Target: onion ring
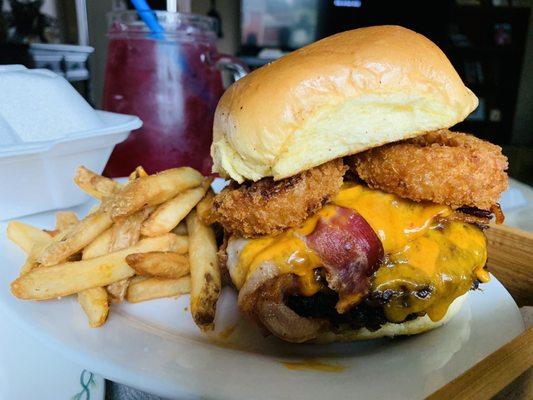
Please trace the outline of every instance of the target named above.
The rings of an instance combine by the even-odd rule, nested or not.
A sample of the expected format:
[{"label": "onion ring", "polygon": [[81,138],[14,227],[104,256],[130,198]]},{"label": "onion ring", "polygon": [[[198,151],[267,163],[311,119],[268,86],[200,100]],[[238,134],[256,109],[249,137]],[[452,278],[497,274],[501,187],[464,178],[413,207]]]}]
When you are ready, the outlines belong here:
[{"label": "onion ring", "polygon": [[482,210],[494,210],[501,193],[508,187],[508,178],[506,172],[508,165],[507,159],[501,152],[500,147],[467,134],[445,130],[438,130],[416,138],[386,145],[363,152],[350,158],[348,162],[353,171],[372,188],[378,189],[416,201],[429,201],[440,204],[446,204],[455,209],[466,206],[478,208]]},{"label": "onion ring", "polygon": [[233,184],[226,188],[219,194],[215,196],[208,222],[219,222],[224,227],[225,231],[244,238],[278,234],[288,228],[299,226],[309,217],[322,208],[324,204],[337,194],[343,182],[343,176],[347,169],[340,158],[277,182],[268,177],[256,182],[250,182],[239,185]]}]

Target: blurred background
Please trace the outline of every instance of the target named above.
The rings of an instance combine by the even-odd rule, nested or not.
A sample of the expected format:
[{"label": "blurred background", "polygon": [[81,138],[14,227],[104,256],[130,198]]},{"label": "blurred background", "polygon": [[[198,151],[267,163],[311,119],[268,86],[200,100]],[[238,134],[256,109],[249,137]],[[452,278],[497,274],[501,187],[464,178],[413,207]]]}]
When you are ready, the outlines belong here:
[{"label": "blurred background", "polygon": [[[427,36],[443,49],[465,82],[479,97],[479,108],[466,120],[455,128],[501,145],[510,160],[510,175],[522,181],[533,185],[533,27],[530,0],[436,0],[432,1],[334,0],[193,0],[190,4],[191,13],[211,16],[217,21],[218,51],[237,56],[253,69],[277,58],[290,51],[337,32],[364,26],[384,24],[397,24],[410,28]],[[20,63],[30,67],[48,68],[61,73],[96,107],[101,107],[108,42],[108,12],[132,8],[127,0],[0,0],[0,64]],[[152,9],[166,9],[166,1],[148,1]]]}]

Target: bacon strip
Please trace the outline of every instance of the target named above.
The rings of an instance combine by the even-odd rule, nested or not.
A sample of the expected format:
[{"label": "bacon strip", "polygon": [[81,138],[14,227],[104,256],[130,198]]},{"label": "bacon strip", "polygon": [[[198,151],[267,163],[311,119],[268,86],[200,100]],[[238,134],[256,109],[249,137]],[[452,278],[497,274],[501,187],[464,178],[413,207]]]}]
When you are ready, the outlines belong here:
[{"label": "bacon strip", "polygon": [[384,253],[382,244],[375,232],[361,215],[350,209],[337,206],[335,215],[329,218],[321,218],[317,224],[314,231],[306,238],[308,246],[318,254],[325,267],[328,286],[339,294],[339,299],[336,308],[339,313],[343,313],[361,301],[368,293],[371,285],[370,277],[380,266]]}]

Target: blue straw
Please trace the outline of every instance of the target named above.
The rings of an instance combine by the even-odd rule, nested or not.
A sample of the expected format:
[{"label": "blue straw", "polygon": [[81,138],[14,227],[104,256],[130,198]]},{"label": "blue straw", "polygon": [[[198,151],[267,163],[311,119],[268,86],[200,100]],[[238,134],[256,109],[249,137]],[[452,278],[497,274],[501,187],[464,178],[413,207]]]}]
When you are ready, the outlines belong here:
[{"label": "blue straw", "polygon": [[147,3],[146,0],[131,0],[131,1],[140,17],[146,24],[149,28],[155,35],[156,37],[161,38],[164,31],[163,27],[159,23],[154,12]]}]

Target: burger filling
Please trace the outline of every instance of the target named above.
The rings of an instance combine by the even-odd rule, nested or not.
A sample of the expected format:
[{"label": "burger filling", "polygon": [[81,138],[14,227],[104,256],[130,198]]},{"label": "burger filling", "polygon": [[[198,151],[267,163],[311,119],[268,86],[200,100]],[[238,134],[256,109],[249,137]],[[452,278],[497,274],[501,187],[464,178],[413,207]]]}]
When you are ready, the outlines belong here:
[{"label": "burger filling", "polygon": [[[239,304],[242,310],[265,324],[264,315],[276,315],[277,320],[265,322],[281,325],[290,321],[300,323],[313,337],[313,332],[322,329],[341,330],[346,327],[376,330],[386,322],[399,323],[425,315],[435,322],[443,318],[452,302],[479,282],[488,282],[489,276],[484,268],[487,256],[485,236],[480,228],[463,220],[448,206],[425,202],[418,203],[376,190],[355,182],[346,182],[328,204],[298,227],[289,229],[280,234],[248,239],[230,238],[227,245],[227,266],[233,282],[240,291]],[[283,327],[266,327],[275,332]]]}]

